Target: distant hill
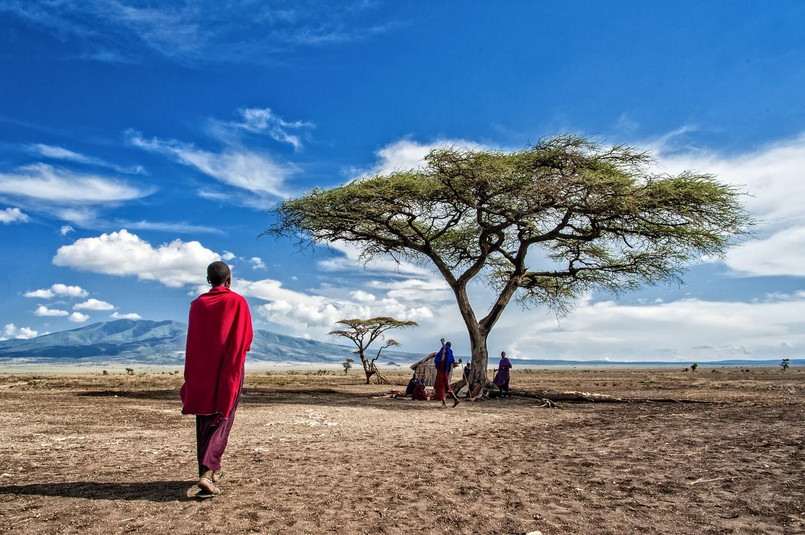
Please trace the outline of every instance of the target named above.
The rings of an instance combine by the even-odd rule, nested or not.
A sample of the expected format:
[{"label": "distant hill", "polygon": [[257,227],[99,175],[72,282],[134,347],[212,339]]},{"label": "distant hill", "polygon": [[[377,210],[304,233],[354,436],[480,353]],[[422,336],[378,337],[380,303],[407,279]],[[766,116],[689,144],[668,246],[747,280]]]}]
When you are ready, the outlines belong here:
[{"label": "distant hill", "polygon": [[[183,363],[187,328],[186,324],[174,321],[128,320],[95,323],[76,329],[48,334],[25,340],[19,339],[0,341],[0,364],[27,363],[91,363],[95,364],[118,363],[134,363],[158,365],[178,365]],[[248,359],[252,361],[264,361],[280,363],[341,363],[348,357],[355,357],[351,347],[293,337],[256,329]],[[394,359],[412,362],[419,359],[420,355],[393,352]]]},{"label": "distant hill", "polygon": [[[48,334],[25,340],[19,339],[0,341],[0,364],[92,364],[96,365],[119,364],[183,365],[187,325],[175,321],[126,320],[96,323],[76,329]],[[355,358],[354,347],[293,337],[257,329],[248,358],[251,362],[265,362],[295,364],[306,363],[338,364],[349,357]],[[568,366],[675,366],[684,367],[690,364],[678,362],[627,362],[564,360],[510,359],[515,367]],[[380,364],[405,368],[425,355],[395,351],[383,352]],[[698,363],[703,366],[778,366],[780,358],[772,360],[729,360]],[[791,359],[791,366],[805,365],[804,359]],[[490,367],[496,366],[497,360],[493,357],[489,362]],[[370,348],[371,357],[375,354]]]}]

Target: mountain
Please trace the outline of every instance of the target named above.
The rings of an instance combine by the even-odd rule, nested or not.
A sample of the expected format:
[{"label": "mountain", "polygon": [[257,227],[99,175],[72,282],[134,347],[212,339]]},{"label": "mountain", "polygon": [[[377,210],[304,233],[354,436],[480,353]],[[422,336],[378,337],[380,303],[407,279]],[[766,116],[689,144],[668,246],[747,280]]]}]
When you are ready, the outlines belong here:
[{"label": "mountain", "polygon": [[[86,364],[127,363],[178,365],[183,364],[187,327],[184,323],[172,321],[127,320],[96,323],[76,329],[48,334],[25,340],[19,339],[0,341],[0,364],[29,363],[82,363]],[[355,357],[351,347],[293,337],[256,329],[248,360],[289,363],[341,363],[348,357]],[[406,362],[413,362],[419,359],[420,355],[392,352],[393,358]]]}]

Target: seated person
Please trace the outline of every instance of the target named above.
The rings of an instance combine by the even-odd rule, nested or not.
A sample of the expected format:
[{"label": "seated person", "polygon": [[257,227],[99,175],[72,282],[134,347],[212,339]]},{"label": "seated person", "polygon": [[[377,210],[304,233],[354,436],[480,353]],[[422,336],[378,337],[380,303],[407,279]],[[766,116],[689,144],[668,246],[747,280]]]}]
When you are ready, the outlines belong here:
[{"label": "seated person", "polygon": [[428,401],[429,397],[425,387],[421,382],[417,381],[417,382],[412,393],[412,400],[421,400]]}]

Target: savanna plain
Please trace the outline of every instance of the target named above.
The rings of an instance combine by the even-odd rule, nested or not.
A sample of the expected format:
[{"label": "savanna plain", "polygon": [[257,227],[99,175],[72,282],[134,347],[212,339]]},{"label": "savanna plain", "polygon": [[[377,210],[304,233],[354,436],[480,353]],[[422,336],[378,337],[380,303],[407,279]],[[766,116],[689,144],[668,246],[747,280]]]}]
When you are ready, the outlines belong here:
[{"label": "savanna plain", "polygon": [[409,374],[390,373],[391,385],[365,385],[358,373],[265,371],[249,373],[224,460],[223,494],[205,502],[186,497],[196,476],[194,419],[180,414],[181,373],[77,374],[9,373],[0,375],[0,533],[329,533],[572,534],[656,533],[661,534],[805,534],[805,369],[699,367],[694,374],[681,368],[598,368],[514,370],[511,387],[524,394],[545,390],[593,392],[623,399],[619,402],[560,402],[557,409],[541,408],[537,399],[521,396],[462,403],[457,407],[390,397],[391,390],[403,390]]}]

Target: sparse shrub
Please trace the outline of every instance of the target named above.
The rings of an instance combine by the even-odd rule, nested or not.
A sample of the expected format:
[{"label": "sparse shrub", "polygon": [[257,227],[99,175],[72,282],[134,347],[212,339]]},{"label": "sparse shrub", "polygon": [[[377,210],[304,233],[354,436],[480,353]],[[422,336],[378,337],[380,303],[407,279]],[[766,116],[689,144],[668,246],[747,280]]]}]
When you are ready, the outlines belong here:
[{"label": "sparse shrub", "polygon": [[690,365],[691,372],[695,372],[698,366],[697,362]]},{"label": "sparse shrub", "polygon": [[789,368],[790,364],[790,359],[788,358],[783,358],[780,364],[781,367],[783,372],[784,372]]},{"label": "sparse shrub", "polygon": [[105,375],[109,375],[107,370],[103,370],[102,373],[102,375],[107,376]]},{"label": "sparse shrub", "polygon": [[130,375],[134,375],[134,369],[132,368],[125,368],[127,374]]},{"label": "sparse shrub", "polygon": [[348,374],[349,370],[352,366],[353,361],[355,360],[352,358],[346,358],[345,362],[342,363],[344,370],[345,375]]}]

